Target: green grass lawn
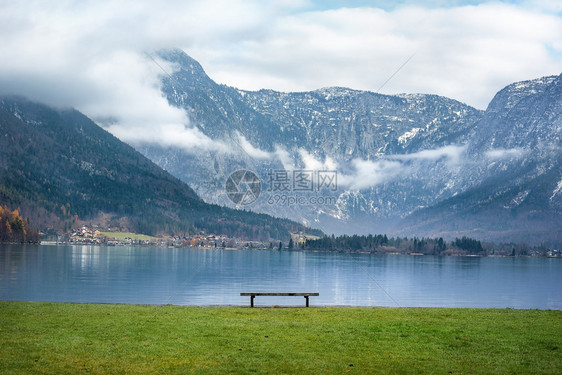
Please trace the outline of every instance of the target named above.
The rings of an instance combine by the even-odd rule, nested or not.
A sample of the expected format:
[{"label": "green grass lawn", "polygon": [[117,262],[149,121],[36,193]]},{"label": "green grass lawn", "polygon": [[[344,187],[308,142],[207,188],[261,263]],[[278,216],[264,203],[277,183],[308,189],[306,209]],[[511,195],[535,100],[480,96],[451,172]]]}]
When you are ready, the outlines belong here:
[{"label": "green grass lawn", "polygon": [[244,373],[411,374],[425,373],[452,374],[562,373],[562,311],[476,309],[319,308],[271,308],[108,305],[0,302],[0,374],[46,373],[50,374],[103,373],[133,374],[138,373],[200,373],[207,374]]},{"label": "green grass lawn", "polygon": [[120,239],[118,240],[123,240],[127,238],[131,238],[133,240],[140,240],[145,241],[145,240],[149,241],[158,240],[158,238],[142,234],[138,234],[127,232],[101,232],[103,235],[109,238]]}]

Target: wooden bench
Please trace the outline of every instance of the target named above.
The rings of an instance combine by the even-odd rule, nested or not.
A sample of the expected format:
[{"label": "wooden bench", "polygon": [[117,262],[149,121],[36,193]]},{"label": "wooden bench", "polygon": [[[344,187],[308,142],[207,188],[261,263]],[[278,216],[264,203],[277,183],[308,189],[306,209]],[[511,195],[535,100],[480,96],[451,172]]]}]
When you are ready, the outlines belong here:
[{"label": "wooden bench", "polygon": [[240,293],[241,296],[250,296],[250,300],[251,306],[249,307],[254,307],[254,298],[257,296],[303,296],[306,300],[306,307],[309,307],[309,297],[312,296],[319,296],[319,293],[315,292],[311,293],[277,293],[273,292],[273,293],[251,292]]}]

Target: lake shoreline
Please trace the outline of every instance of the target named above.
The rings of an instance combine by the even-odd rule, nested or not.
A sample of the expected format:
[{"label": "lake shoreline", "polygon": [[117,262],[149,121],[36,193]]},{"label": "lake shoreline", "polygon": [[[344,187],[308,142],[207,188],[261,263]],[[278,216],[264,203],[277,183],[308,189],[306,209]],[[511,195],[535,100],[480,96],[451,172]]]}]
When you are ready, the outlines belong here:
[{"label": "lake shoreline", "polygon": [[476,254],[454,253],[454,252],[443,254],[429,254],[410,252],[388,252],[384,251],[378,252],[352,251],[327,250],[317,249],[303,249],[299,248],[289,249],[285,248],[280,250],[268,248],[250,248],[224,247],[195,247],[169,246],[149,244],[123,244],[113,245],[94,243],[71,243],[51,241],[42,241],[38,243],[27,243],[23,244],[17,243],[0,243],[0,245],[6,244],[15,245],[33,245],[56,246],[88,246],[105,247],[126,248],[130,247],[168,249],[197,250],[230,250],[253,251],[288,252],[330,253],[349,254],[378,255],[392,255],[415,256],[457,257],[490,258],[558,258],[562,259],[562,253],[554,256],[544,255],[524,255],[520,254],[512,255],[488,254]]},{"label": "lake shoreline", "polygon": [[438,309],[465,310],[505,310],[528,311],[558,311],[562,312],[562,309],[521,308],[503,307],[445,307],[423,306],[392,306],[376,305],[372,306],[356,305],[315,305],[312,299],[308,308],[303,305],[279,305],[275,304],[269,305],[260,305],[256,304],[253,308],[248,303],[239,305],[233,304],[209,304],[185,305],[169,303],[163,304],[138,303],[100,302],[68,302],[46,301],[6,300],[0,299],[0,303],[23,303],[38,304],[83,305],[115,306],[164,307],[168,306],[182,308],[230,308],[268,309],[307,309],[311,308],[322,309],[364,309],[368,310],[375,309],[398,309],[402,310],[415,309],[425,309],[429,310]]}]

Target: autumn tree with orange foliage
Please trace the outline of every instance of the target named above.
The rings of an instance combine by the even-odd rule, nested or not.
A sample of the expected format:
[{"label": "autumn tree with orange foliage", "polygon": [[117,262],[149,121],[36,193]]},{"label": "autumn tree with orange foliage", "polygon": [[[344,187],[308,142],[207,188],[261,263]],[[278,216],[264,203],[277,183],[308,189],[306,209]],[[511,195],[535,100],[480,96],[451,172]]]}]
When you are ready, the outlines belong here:
[{"label": "autumn tree with orange foliage", "polygon": [[34,243],[39,242],[39,235],[38,231],[31,227],[28,219],[24,220],[19,214],[18,210],[11,211],[8,209],[0,206],[0,242]]}]

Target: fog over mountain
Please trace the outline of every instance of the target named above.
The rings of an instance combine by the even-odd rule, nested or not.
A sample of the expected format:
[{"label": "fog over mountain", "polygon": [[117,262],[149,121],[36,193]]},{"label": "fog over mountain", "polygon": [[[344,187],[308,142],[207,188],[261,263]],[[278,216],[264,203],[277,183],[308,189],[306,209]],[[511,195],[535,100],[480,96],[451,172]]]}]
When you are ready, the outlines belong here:
[{"label": "fog over mountain", "polygon": [[[561,76],[551,76],[512,84],[498,92],[486,110],[482,111],[452,99],[434,95],[414,94],[389,95],[338,87],[323,88],[314,91],[287,93],[270,90],[248,91],[218,84],[209,78],[200,64],[180,50],[160,50],[153,60],[163,68],[162,92],[170,104],[186,112],[190,122],[157,132],[142,132],[106,123],[105,127],[121,138],[125,138],[150,159],[190,185],[206,201],[235,207],[223,189],[227,177],[236,170],[247,169],[256,173],[262,181],[262,193],[256,201],[244,208],[290,218],[322,229],[330,233],[397,233],[404,235],[453,237],[466,234],[484,239],[508,241],[557,242],[561,240],[561,223],[562,176],[560,164],[561,108]],[[336,175],[336,184],[321,184],[329,172]]]}]

